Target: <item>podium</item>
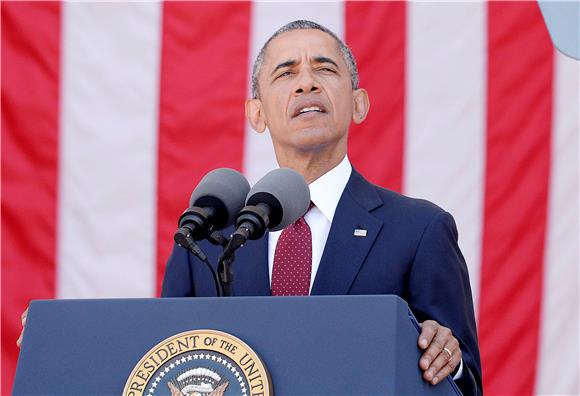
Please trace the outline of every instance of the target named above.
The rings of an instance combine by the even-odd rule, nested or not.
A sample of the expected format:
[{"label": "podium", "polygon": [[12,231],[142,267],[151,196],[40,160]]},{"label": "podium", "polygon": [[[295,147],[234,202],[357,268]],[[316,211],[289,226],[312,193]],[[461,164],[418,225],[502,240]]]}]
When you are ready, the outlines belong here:
[{"label": "podium", "polygon": [[[137,373],[138,363],[147,356],[155,361],[153,349],[174,335],[194,330],[203,330],[223,332],[239,339],[255,352],[269,372],[274,395],[461,395],[450,377],[433,387],[422,379],[418,363],[421,352],[417,346],[418,327],[405,302],[397,296],[310,296],[303,297],[170,298],[152,299],[52,300],[31,302],[13,389],[13,395],[122,395],[131,375]],[[157,374],[158,388],[150,384],[141,386],[144,395],[174,395]],[[175,378],[202,372],[184,369]],[[259,389],[246,389],[247,395],[260,396]],[[237,394],[232,386],[222,395]]]}]

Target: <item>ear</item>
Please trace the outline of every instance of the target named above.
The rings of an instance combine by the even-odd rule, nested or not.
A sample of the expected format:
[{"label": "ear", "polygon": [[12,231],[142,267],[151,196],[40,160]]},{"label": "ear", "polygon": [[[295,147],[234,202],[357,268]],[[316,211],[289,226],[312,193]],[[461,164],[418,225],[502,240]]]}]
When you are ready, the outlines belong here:
[{"label": "ear", "polygon": [[247,119],[252,127],[256,132],[260,133],[264,132],[266,128],[266,124],[264,116],[262,109],[262,105],[260,99],[248,99],[245,103],[245,114]]},{"label": "ear", "polygon": [[363,122],[367,115],[370,108],[370,103],[368,94],[366,90],[362,89],[358,89],[353,92],[353,121],[355,124],[359,124]]}]

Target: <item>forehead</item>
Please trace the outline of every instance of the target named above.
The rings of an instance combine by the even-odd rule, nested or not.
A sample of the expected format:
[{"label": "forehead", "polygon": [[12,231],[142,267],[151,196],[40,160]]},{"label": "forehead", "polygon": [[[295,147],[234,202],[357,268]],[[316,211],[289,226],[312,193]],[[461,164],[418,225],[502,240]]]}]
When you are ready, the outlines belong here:
[{"label": "forehead", "polygon": [[316,56],[324,56],[329,57],[338,62],[342,62],[339,46],[336,40],[328,34],[322,31],[314,29],[301,29],[282,33],[271,41],[266,49],[264,62],[267,64],[276,64],[291,59],[298,61]]}]

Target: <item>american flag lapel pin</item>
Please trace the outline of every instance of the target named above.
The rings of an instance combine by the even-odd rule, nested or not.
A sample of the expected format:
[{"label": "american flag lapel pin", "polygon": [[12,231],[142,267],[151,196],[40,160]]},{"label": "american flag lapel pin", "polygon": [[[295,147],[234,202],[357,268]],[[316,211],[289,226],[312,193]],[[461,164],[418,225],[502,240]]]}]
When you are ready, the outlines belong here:
[{"label": "american flag lapel pin", "polygon": [[362,229],[356,228],[354,231],[354,236],[359,237],[366,237],[367,235],[367,231],[366,229]]}]

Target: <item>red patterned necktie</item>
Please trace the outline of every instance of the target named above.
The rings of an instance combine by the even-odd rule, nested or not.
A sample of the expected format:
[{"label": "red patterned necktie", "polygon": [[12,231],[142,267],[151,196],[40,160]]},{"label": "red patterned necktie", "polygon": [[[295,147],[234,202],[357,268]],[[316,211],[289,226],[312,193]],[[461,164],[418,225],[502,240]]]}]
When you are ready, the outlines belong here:
[{"label": "red patterned necktie", "polygon": [[[301,218],[291,225],[284,229],[279,238],[276,247],[274,259],[272,278],[272,296],[294,296],[309,295],[312,266],[312,237],[310,228],[302,216]],[[310,208],[313,206],[312,202]]]}]

